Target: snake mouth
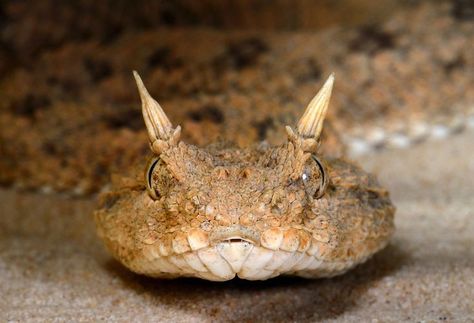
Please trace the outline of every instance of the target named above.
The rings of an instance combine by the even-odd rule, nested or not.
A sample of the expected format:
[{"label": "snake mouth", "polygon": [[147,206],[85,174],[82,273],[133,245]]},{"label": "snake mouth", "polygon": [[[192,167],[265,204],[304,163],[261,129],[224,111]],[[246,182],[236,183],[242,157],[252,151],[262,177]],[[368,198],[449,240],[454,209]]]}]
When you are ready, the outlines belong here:
[{"label": "snake mouth", "polygon": [[209,236],[212,245],[215,245],[221,243],[235,244],[242,243],[249,243],[253,245],[260,245],[260,236],[258,232],[252,229],[238,225],[233,225],[235,226],[223,227],[218,228],[212,232]]},{"label": "snake mouth", "polygon": [[232,237],[228,238],[223,240],[222,239],[220,243],[227,243],[231,244],[236,243],[247,243],[254,244],[254,242],[249,239],[245,239],[240,237]]}]

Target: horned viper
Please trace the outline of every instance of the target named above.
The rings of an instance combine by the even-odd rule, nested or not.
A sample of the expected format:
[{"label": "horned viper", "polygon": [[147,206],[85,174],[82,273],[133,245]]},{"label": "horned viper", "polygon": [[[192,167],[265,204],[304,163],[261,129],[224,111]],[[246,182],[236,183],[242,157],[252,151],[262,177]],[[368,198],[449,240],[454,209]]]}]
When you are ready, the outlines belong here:
[{"label": "horned viper", "polygon": [[281,275],[295,275],[309,278],[328,277],[340,274],[365,260],[386,245],[394,230],[393,218],[394,208],[385,189],[378,184],[375,178],[350,162],[340,159],[326,159],[320,154],[319,141],[332,90],[334,78],[332,74],[319,92],[310,103],[295,129],[287,126],[287,142],[279,146],[261,145],[244,149],[231,148],[225,145],[211,145],[205,148],[199,148],[180,140],[181,126],[174,127],[158,103],[150,96],[138,74],[134,72],[142,103],[142,110],[153,155],[149,161],[144,176],[118,181],[110,191],[103,194],[95,218],[99,235],[115,258],[133,271],[150,276],[170,278],[184,276],[196,277],[216,281],[223,281],[238,277],[250,280],[262,280]]}]

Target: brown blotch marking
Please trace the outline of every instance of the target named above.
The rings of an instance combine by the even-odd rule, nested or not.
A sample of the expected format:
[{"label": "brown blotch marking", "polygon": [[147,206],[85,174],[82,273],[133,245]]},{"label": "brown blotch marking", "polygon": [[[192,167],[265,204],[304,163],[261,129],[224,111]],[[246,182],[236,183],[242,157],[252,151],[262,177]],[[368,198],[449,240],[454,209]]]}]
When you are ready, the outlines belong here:
[{"label": "brown blotch marking", "polygon": [[392,49],[395,45],[395,37],[394,35],[382,30],[379,26],[369,25],[360,28],[356,37],[350,42],[348,46],[350,50],[357,52],[366,52],[372,55],[381,50]]},{"label": "brown blotch marking", "polygon": [[155,49],[150,55],[147,62],[149,68],[161,68],[166,70],[170,70],[177,67],[182,66],[183,64],[182,60],[175,56],[170,48],[166,46],[162,46]]},{"label": "brown blotch marking", "polygon": [[204,105],[198,110],[189,112],[188,117],[192,120],[196,122],[210,121],[217,124],[223,123],[225,118],[220,108],[214,105]]},{"label": "brown blotch marking", "polygon": [[99,82],[104,79],[112,75],[113,74],[113,70],[111,65],[107,61],[91,58],[85,58],[83,62],[84,67],[89,74],[93,82]]},{"label": "brown blotch marking", "polygon": [[121,105],[117,105],[107,110],[106,115],[102,116],[103,120],[108,127],[112,129],[116,129],[127,128],[136,131],[143,129],[143,122],[141,114],[139,110],[131,106]]},{"label": "brown blotch marking", "polygon": [[257,122],[254,122],[253,125],[257,131],[258,140],[261,141],[265,140],[267,137],[267,132],[271,129],[275,129],[275,122],[273,118],[269,117]]},{"label": "brown blotch marking", "polygon": [[466,63],[465,59],[461,54],[451,61],[447,63],[443,66],[446,73],[449,74],[453,72],[454,71],[462,69],[465,65]]},{"label": "brown blotch marking", "polygon": [[452,4],[451,13],[456,20],[467,21],[472,21],[474,18],[474,1],[470,0],[455,0],[451,1]]},{"label": "brown blotch marking", "polygon": [[298,83],[303,83],[312,82],[316,81],[320,79],[322,75],[322,69],[321,67],[314,58],[310,57],[305,59],[301,62],[298,64],[302,64],[301,71],[295,75],[295,78]]},{"label": "brown blotch marking", "polygon": [[47,107],[51,105],[51,101],[48,97],[29,93],[18,102],[13,103],[9,109],[16,115],[31,118],[33,117],[37,110]]},{"label": "brown blotch marking", "polygon": [[260,58],[260,56],[269,50],[268,45],[262,39],[255,37],[250,37],[239,41],[229,43],[225,52],[225,53],[218,56],[214,59],[214,66],[217,72],[220,72],[229,68],[233,68],[238,70],[255,65]]}]

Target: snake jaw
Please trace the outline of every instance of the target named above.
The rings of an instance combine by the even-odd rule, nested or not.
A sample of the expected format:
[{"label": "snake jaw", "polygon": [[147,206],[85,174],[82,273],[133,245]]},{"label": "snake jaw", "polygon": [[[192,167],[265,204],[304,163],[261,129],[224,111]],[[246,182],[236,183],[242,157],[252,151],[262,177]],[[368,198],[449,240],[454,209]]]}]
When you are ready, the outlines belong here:
[{"label": "snake jaw", "polygon": [[[174,252],[163,254],[157,250],[157,245],[146,245],[142,250],[142,256],[135,258],[133,262],[125,264],[135,272],[155,277],[170,278],[181,276],[196,277],[214,281],[223,281],[230,280],[236,277],[249,280],[263,280],[282,275],[297,275],[303,277],[328,277],[343,273],[364,259],[342,259],[335,261],[328,258],[329,244],[320,242],[310,237],[307,242],[299,230],[290,228],[284,232],[280,248],[273,250],[239,237],[229,237],[218,242],[214,245],[208,245],[199,249],[178,253]],[[285,246],[285,236],[291,236],[298,239],[293,247]],[[303,245],[307,247],[303,249],[298,247]]]}]

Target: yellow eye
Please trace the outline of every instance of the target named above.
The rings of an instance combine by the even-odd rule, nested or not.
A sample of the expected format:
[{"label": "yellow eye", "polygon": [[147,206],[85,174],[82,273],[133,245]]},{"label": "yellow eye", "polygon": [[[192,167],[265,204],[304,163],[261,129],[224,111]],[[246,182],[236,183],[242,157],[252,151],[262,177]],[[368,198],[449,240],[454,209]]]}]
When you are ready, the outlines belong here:
[{"label": "yellow eye", "polygon": [[315,155],[311,155],[311,160],[301,177],[305,186],[307,194],[311,196],[316,199],[321,198],[324,194],[326,189],[329,182],[329,179],[323,163]]}]

